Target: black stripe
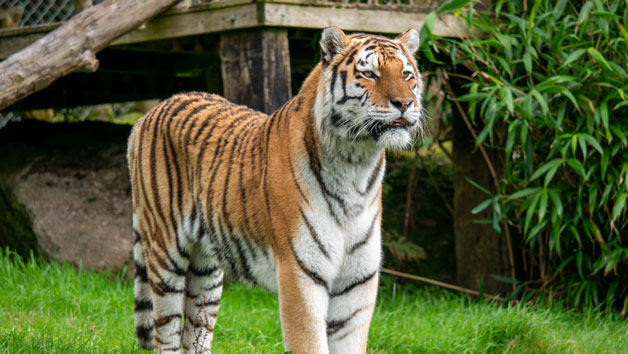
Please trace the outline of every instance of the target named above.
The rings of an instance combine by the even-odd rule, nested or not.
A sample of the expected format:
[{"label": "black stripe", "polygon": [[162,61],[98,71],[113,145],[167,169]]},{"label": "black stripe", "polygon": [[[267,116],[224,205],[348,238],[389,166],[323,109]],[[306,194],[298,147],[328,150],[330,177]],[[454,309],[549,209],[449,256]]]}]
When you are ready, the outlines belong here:
[{"label": "black stripe", "polygon": [[135,298],[134,301],[134,311],[136,312],[146,310],[152,310],[153,308],[153,304],[151,300],[142,300]]},{"label": "black stripe", "polygon": [[232,238],[235,244],[238,255],[240,259],[240,264],[242,268],[242,271],[244,278],[250,281],[254,284],[258,284],[257,283],[256,279],[252,276],[248,262],[243,250],[241,239],[234,235],[233,234]]},{"label": "black stripe", "polygon": [[[173,105],[177,103],[176,101],[171,101],[164,105],[155,118],[153,123],[154,127],[152,133],[153,139],[149,139],[152,141],[149,158],[150,162],[150,169],[149,171],[151,179],[151,192],[154,198],[155,205],[154,206],[157,212],[159,219],[167,225],[165,215],[162,208],[157,179],[157,161],[158,159],[156,150],[157,140],[155,137],[159,136],[159,124],[164,116],[164,110],[169,110]],[[166,248],[161,237],[154,240],[160,245],[162,249]]]},{"label": "black stripe", "polygon": [[135,327],[135,332],[136,338],[138,338],[144,340],[151,340],[153,337],[153,329],[154,329],[153,325],[140,325]]},{"label": "black stripe", "polygon": [[223,286],[224,282],[224,277],[217,282],[213,284],[203,287],[202,289],[208,292],[216,289]]},{"label": "black stripe", "polygon": [[310,205],[308,198],[305,195],[301,187],[295,172],[291,156],[288,157],[289,161],[288,161],[291,174],[294,182],[297,187],[297,189],[302,198],[306,203],[309,207]]},{"label": "black stripe", "polygon": [[166,283],[164,279],[160,276],[162,275],[157,274],[158,279],[159,277],[159,281],[158,283],[150,282],[152,288],[154,293],[155,293],[159,296],[163,296],[167,294],[176,293],[183,293],[183,290],[177,289],[173,287]]},{"label": "black stripe", "polygon": [[197,268],[191,264],[188,268],[188,272],[189,272],[198,277],[209,276],[213,274],[218,268],[215,266],[210,267],[206,268],[200,268],[202,269]]},{"label": "black stripe", "polygon": [[135,278],[139,277],[142,282],[148,282],[147,268],[146,267],[135,262],[135,272],[134,276]]},{"label": "black stripe", "polygon": [[168,260],[171,266],[171,267],[165,269],[177,275],[181,276],[185,276],[186,272],[185,266],[183,267],[178,264],[172,257],[169,253],[167,253],[166,251]]},{"label": "black stripe", "polygon": [[200,303],[196,303],[194,304],[198,307],[213,306],[218,306],[220,303],[220,298],[212,300],[206,300]]},{"label": "black stripe", "polygon": [[295,250],[293,245],[291,243],[291,248],[297,262],[302,271],[312,279],[315,283],[315,284],[323,286],[327,291],[329,289],[328,288],[327,284],[321,275],[320,275],[306,267],[298,256]]},{"label": "black stripe", "polygon": [[252,230],[247,210],[247,205],[246,190],[244,187],[244,176],[243,172],[245,167],[245,159],[246,153],[252,139],[251,139],[250,135],[247,135],[244,142],[241,142],[238,152],[240,154],[239,156],[240,164],[239,162],[238,180],[240,192],[240,202],[241,210],[244,220],[243,233],[248,233],[251,237]]},{"label": "black stripe", "polygon": [[327,190],[322,179],[320,172],[321,167],[318,155],[318,150],[316,144],[313,140],[313,133],[310,127],[310,131],[306,132],[304,144],[308,155],[309,167],[317,181],[327,205],[330,213],[334,218],[337,225],[340,225],[340,222],[337,216],[334,212],[331,203],[327,197]]},{"label": "black stripe", "polygon": [[329,259],[329,255],[327,250],[324,247],[317,234],[315,230],[307,218],[302,209],[300,209],[301,214],[307,228],[312,238],[318,247],[321,253],[328,259]]},{"label": "black stripe", "polygon": [[216,225],[216,240],[219,245],[219,250],[217,253],[218,258],[221,265],[227,264],[228,268],[227,272],[233,276],[237,276],[238,272],[236,268],[235,262],[233,260],[233,256],[231,250],[230,244],[226,244],[226,236],[222,231],[220,225]]},{"label": "black stripe", "polygon": [[327,321],[327,335],[331,335],[337,332],[346,326],[347,323],[352,319],[360,312],[364,310],[366,308],[361,308],[356,310],[352,313],[352,314],[345,318],[344,319]]},{"label": "black stripe", "polygon": [[[230,182],[231,172],[234,167],[234,154],[239,154],[242,147],[243,143],[240,138],[247,130],[247,126],[246,122],[243,127],[241,127],[236,136],[235,135],[231,144],[231,149],[229,153],[229,159],[224,184],[223,196],[222,205],[222,212],[224,216],[225,222],[227,226],[227,232],[231,234],[233,231],[233,226],[229,218],[229,214],[227,204],[229,189]],[[237,145],[237,151],[235,150]]]},{"label": "black stripe", "polygon": [[348,252],[348,254],[352,254],[367,243],[373,233],[376,222],[379,218],[379,212],[377,212],[374,216],[369,228],[364,238],[361,240],[357,242],[352,246],[350,248]]},{"label": "black stripe", "polygon": [[181,318],[181,314],[174,314],[166,316],[160,318],[156,318],[154,321],[154,323],[156,327],[160,327],[165,325],[172,321],[172,320],[179,319]]},{"label": "black stripe", "polygon": [[384,165],[384,162],[385,158],[383,152],[381,156],[380,154],[380,158],[375,168],[369,178],[365,192],[365,194],[368,194],[372,188],[381,170]]},{"label": "black stripe", "polygon": [[330,293],[330,296],[334,297],[343,295],[347,293],[356,287],[365,283],[369,281],[374,277],[376,276],[377,272],[376,270],[375,272],[357,280],[339,291]]}]

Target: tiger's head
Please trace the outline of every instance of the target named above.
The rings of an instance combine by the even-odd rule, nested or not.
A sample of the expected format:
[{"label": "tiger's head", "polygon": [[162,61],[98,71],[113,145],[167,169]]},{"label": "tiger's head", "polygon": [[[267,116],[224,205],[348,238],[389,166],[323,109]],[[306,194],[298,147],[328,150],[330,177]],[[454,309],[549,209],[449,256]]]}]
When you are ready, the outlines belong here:
[{"label": "tiger's head", "polygon": [[315,105],[315,114],[317,127],[321,133],[333,136],[335,140],[339,140],[353,144],[374,146],[378,148],[399,149],[410,146],[423,131],[423,118],[421,100],[423,89],[423,82],[414,57],[419,45],[419,35],[417,30],[411,29],[393,39],[373,35],[361,34],[347,35],[337,27],[329,27],[323,31],[320,42],[322,67]]}]

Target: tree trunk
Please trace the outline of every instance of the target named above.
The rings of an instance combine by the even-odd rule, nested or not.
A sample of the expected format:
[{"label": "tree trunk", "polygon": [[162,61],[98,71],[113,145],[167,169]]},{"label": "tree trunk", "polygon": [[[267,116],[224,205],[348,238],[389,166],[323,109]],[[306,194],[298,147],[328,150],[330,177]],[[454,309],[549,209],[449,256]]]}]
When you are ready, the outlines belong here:
[{"label": "tree trunk", "polygon": [[220,48],[224,94],[225,98],[239,104],[244,104],[254,109],[267,113],[271,113],[291,98],[290,59],[288,45],[287,31],[279,29],[255,29],[253,30],[221,33],[221,41]]},{"label": "tree trunk", "polygon": [[[499,237],[490,224],[473,222],[474,219],[490,218],[492,211],[490,207],[476,215],[470,213],[476,206],[489,197],[468,182],[467,178],[494,192],[494,179],[487,165],[486,159],[475,145],[475,141],[460,111],[454,105],[453,110],[453,128],[454,132],[453,151],[454,214],[454,225],[457,275],[458,284],[464,287],[478,290],[483,287],[484,292],[495,294],[505,294],[509,292],[509,285],[499,281],[489,276],[492,274],[509,277],[511,276],[507,245],[504,237]],[[497,163],[496,152],[491,149],[487,149],[487,157],[496,171],[498,177],[501,173],[501,166]],[[466,83],[453,79],[450,83],[457,97],[465,93],[459,89]],[[463,102],[461,107],[463,112],[468,112],[468,105]]]},{"label": "tree trunk", "polygon": [[59,78],[75,71],[96,71],[98,64],[95,54],[116,38],[134,29],[174,4],[179,0],[109,0],[89,8],[76,15],[60,27],[22,50],[12,55],[0,64],[0,110],[29,95],[46,87]]}]

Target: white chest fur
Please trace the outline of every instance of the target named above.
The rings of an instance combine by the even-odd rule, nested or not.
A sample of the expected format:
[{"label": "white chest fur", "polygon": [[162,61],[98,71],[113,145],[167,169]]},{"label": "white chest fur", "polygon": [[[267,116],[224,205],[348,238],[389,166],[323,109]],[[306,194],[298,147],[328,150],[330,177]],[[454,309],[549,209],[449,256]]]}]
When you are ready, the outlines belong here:
[{"label": "white chest fur", "polygon": [[348,164],[337,157],[335,160],[322,160],[320,171],[313,171],[309,168],[308,161],[300,161],[299,166],[303,172],[304,182],[309,188],[311,197],[308,205],[301,210],[302,222],[294,239],[293,246],[300,263],[316,277],[322,279],[330,292],[342,287],[347,283],[371,273],[378,269],[381,257],[380,218],[381,212],[378,198],[379,190],[384,172],[383,158],[379,155],[375,155],[361,164]]}]

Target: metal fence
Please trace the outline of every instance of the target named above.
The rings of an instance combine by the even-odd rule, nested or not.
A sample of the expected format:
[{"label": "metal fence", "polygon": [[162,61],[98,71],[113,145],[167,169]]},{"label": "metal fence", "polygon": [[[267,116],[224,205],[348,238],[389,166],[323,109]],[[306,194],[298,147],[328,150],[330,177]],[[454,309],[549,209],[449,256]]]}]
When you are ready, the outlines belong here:
[{"label": "metal fence", "polygon": [[[20,23],[20,26],[26,26],[39,25],[48,23],[65,21],[73,15],[74,9],[74,0],[0,0],[0,10],[4,11],[16,6],[20,7],[24,10],[24,14]],[[93,0],[94,5],[95,4],[103,2],[105,0]]]}]

